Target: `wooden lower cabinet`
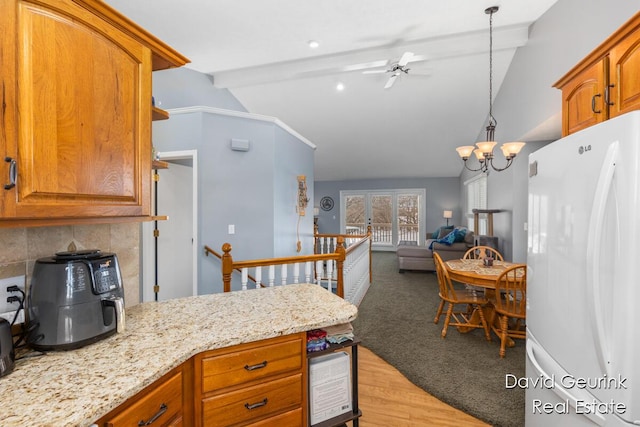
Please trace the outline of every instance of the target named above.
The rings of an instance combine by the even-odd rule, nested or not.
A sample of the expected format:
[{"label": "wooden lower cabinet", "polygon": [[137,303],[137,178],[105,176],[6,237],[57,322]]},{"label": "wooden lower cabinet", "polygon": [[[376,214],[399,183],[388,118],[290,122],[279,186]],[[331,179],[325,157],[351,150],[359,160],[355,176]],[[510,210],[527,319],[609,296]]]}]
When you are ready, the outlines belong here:
[{"label": "wooden lower cabinet", "polygon": [[191,362],[187,362],[174,369],[114,410],[96,422],[99,427],[133,427],[141,425],[149,425],[167,427],[176,427],[192,425],[192,418],[191,403],[193,399],[192,386],[193,381],[192,376]]},{"label": "wooden lower cabinet", "polygon": [[256,425],[261,426],[304,426],[307,422],[307,375],[306,352],[306,332],[290,335],[202,353],[195,356],[194,364],[195,396],[195,425],[203,427]]},{"label": "wooden lower cabinet", "polygon": [[169,427],[263,426],[298,427],[307,425],[307,402],[308,390],[306,348],[306,332],[294,334],[200,353],[174,369],[95,423],[98,427],[135,427],[141,425]]}]

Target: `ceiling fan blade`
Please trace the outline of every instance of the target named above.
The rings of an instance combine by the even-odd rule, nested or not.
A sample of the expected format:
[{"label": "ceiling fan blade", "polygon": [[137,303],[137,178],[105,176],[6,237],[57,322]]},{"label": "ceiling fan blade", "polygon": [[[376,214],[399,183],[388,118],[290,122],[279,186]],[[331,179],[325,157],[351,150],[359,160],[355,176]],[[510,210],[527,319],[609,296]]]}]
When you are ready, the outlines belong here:
[{"label": "ceiling fan blade", "polygon": [[366,70],[364,69],[383,67],[387,66],[389,62],[388,60],[379,60],[363,63],[355,64],[343,67],[342,70],[346,72],[353,71]]},{"label": "ceiling fan blade", "polygon": [[416,62],[428,60],[430,58],[426,55],[414,55],[410,58],[409,62]]},{"label": "ceiling fan blade", "polygon": [[387,81],[384,87],[384,89],[388,89],[392,87],[395,82],[395,81],[398,76],[398,74],[393,73]]},{"label": "ceiling fan blade", "polygon": [[402,56],[398,62],[399,67],[400,66],[404,66],[408,64],[411,61],[414,56],[415,55],[411,52],[405,52]]},{"label": "ceiling fan blade", "polygon": [[382,69],[380,70],[368,70],[362,71],[362,74],[375,74],[386,73],[390,71],[386,69]]}]

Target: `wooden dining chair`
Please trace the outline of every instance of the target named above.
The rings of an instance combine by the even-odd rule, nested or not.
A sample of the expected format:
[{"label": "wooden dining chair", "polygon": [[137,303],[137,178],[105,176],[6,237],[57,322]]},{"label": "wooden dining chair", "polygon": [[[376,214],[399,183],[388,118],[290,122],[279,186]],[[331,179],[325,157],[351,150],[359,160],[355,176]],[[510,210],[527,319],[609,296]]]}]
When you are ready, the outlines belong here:
[{"label": "wooden dining chair", "polygon": [[484,259],[490,255],[494,260],[504,261],[503,257],[498,250],[492,247],[486,246],[475,246],[471,248],[464,254],[463,259]]},{"label": "wooden dining chair", "polygon": [[497,277],[496,282],[496,298],[494,302],[495,311],[498,316],[500,321],[492,325],[492,329],[500,338],[501,344],[499,353],[501,358],[504,358],[506,354],[506,345],[508,338],[526,339],[525,323],[526,317],[526,291],[527,269],[526,264],[517,264],[508,268]]},{"label": "wooden dining chair", "polygon": [[[492,247],[479,245],[471,248],[464,254],[463,259],[483,259],[490,256],[495,260],[504,261],[503,257],[498,250]],[[465,287],[478,293],[484,293],[485,289],[480,287],[469,284],[465,284]]]},{"label": "wooden dining chair", "polygon": [[[435,251],[433,254],[439,286],[439,295],[441,300],[433,323],[437,324],[446,304],[448,305],[441,334],[442,338],[446,337],[448,326],[475,328],[484,328],[486,340],[491,341],[489,326],[486,321],[482,308],[484,305],[488,304],[488,300],[482,296],[479,296],[476,292],[465,289],[455,289],[442,259]],[[470,321],[474,314],[478,315],[480,323]],[[454,307],[464,305],[464,310],[455,311]]]}]

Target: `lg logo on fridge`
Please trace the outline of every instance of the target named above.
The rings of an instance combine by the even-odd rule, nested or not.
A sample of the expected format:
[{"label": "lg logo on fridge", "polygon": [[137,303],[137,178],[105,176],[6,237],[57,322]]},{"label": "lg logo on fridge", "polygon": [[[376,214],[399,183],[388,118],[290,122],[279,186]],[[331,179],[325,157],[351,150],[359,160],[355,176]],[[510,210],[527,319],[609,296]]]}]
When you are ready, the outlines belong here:
[{"label": "lg logo on fridge", "polygon": [[586,145],[588,146],[580,146],[578,150],[579,154],[584,154],[586,152],[591,151],[591,145]]}]

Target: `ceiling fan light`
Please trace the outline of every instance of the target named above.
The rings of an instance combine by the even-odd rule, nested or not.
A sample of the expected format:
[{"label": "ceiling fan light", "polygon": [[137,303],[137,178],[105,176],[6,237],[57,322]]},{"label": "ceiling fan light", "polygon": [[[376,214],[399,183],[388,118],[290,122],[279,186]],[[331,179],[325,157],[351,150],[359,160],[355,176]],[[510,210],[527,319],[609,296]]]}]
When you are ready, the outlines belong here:
[{"label": "ceiling fan light", "polygon": [[509,155],[513,156],[517,155],[526,144],[527,143],[521,142],[507,142],[509,143],[504,143],[501,148],[503,152],[504,153],[509,153],[504,155],[506,156]]},{"label": "ceiling fan light", "polygon": [[492,153],[494,146],[498,143],[494,141],[482,141],[484,142],[480,142],[476,143],[476,146],[484,153]]},{"label": "ceiling fan light", "polygon": [[461,158],[466,159],[470,157],[474,150],[474,146],[461,146],[456,148],[456,150]]}]

